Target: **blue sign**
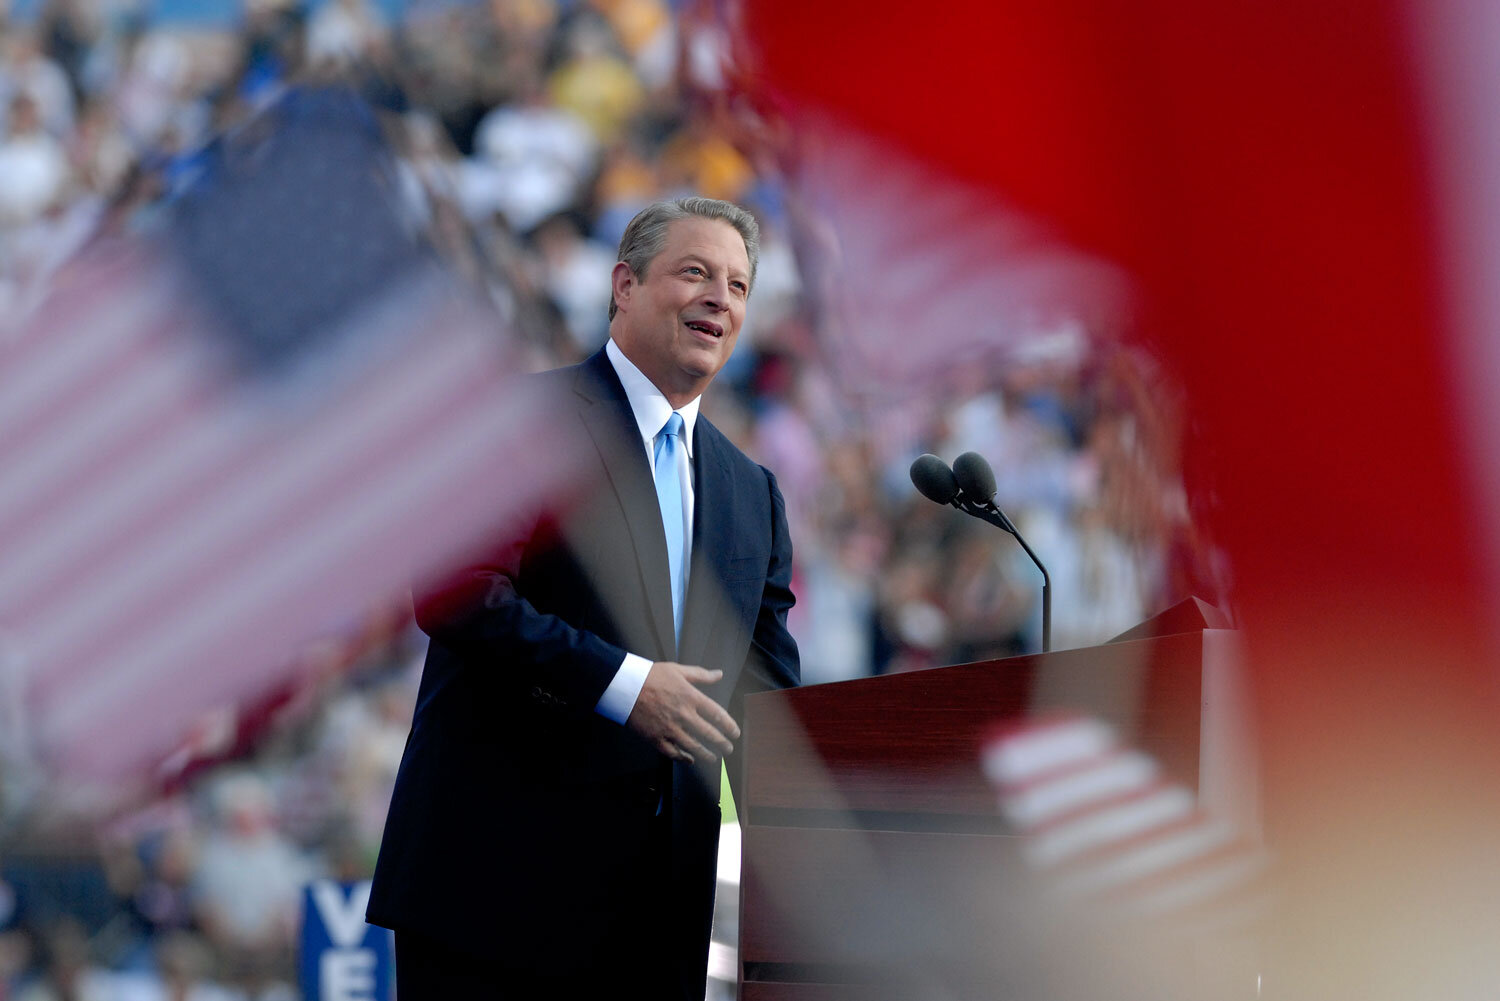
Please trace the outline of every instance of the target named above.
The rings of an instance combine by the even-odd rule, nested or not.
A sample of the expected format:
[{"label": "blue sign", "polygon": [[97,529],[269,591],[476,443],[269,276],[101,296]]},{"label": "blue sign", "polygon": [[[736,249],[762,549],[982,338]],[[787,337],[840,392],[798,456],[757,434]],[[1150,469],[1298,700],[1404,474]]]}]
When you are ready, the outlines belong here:
[{"label": "blue sign", "polygon": [[342,884],[327,879],[311,882],[304,890],[303,913],[299,960],[299,984],[304,1001],[392,1001],[393,947],[390,931],[366,924],[364,916],[371,885],[369,881]]}]

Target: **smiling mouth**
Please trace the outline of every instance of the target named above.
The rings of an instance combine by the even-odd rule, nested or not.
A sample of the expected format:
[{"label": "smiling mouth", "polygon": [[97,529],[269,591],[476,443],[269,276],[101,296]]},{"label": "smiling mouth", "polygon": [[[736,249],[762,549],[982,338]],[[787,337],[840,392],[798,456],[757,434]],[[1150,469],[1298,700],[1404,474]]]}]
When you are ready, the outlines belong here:
[{"label": "smiling mouth", "polygon": [[722,338],[723,334],[723,328],[719,325],[711,321],[699,320],[693,320],[689,321],[685,321],[685,325],[691,329],[695,330],[717,339]]}]

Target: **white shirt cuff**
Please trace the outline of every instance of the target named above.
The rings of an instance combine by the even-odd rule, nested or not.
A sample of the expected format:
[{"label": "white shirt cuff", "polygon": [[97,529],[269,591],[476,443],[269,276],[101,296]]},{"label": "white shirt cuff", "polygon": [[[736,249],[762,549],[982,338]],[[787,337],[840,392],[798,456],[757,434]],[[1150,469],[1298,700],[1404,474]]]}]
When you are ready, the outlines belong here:
[{"label": "white shirt cuff", "polygon": [[626,653],[620,667],[595,706],[596,712],[622,725],[627,721],[653,663],[645,658],[631,653]]}]

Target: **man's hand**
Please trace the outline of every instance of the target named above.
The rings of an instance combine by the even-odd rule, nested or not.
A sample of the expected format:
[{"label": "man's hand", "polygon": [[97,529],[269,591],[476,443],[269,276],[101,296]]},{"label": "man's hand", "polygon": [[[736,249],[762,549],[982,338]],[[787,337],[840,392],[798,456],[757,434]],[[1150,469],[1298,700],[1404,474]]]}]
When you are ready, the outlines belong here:
[{"label": "man's hand", "polygon": [[740,730],[730,715],[696,686],[712,685],[722,679],[722,671],[669,662],[653,663],[626,723],[670,758],[690,763],[728,754],[733,750],[732,741],[739,738]]}]

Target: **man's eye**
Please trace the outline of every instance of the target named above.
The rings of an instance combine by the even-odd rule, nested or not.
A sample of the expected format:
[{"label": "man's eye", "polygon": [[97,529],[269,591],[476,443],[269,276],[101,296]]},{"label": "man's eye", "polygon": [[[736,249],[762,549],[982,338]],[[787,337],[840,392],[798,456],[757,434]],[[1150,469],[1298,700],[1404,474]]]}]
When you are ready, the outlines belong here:
[{"label": "man's eye", "polygon": [[731,285],[737,292],[743,295],[748,293],[748,287],[743,283],[739,282],[735,282]]},{"label": "man's eye", "polygon": [[690,266],[685,269],[686,273],[698,274],[700,275],[705,273],[702,268],[695,266]]}]

